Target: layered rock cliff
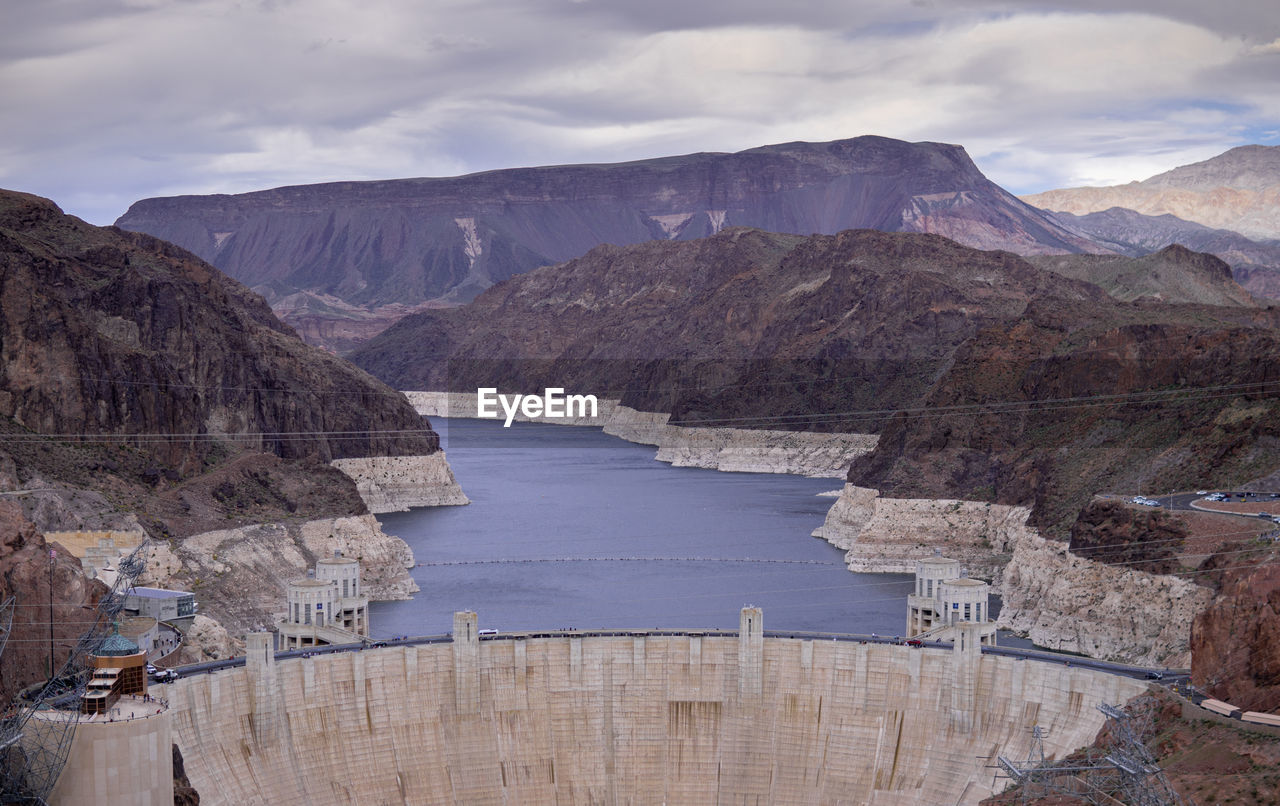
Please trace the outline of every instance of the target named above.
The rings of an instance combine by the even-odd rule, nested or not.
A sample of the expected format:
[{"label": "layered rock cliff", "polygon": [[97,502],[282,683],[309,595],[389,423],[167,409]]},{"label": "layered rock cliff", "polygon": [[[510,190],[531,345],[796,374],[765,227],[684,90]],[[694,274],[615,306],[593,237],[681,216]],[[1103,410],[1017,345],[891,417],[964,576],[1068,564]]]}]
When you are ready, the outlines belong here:
[{"label": "layered rock cliff", "polygon": [[371,513],[404,511],[414,507],[463,505],[470,502],[456,480],[443,452],[439,451],[428,456],[352,458],[334,460],[333,465],[353,480],[362,499]]},{"label": "layered rock cliff", "polygon": [[[652,240],[686,240],[710,236],[729,226],[754,226],[781,232],[831,234],[853,227],[939,233],[980,249],[1002,248],[1024,253],[1108,251],[1018,200],[984,177],[960,146],[867,136],[834,142],[777,144],[733,154],[705,153],[608,165],[572,165],[495,171],[459,177],[295,186],[244,194],[145,199],[134,204],[116,223],[124,229],[145,232],[181,245],[245,283],[282,298],[302,291],[314,302],[330,296],[366,309],[431,300],[468,301],[492,284],[540,266],[565,262],[603,243],[623,245]],[[329,307],[313,313],[295,308],[284,317],[309,334],[340,313]]]},{"label": "layered rock cliff", "polygon": [[1191,667],[1191,631],[1193,622],[1214,598],[1213,591],[1180,577],[1154,574],[1121,565],[1113,565],[1083,558],[1069,552],[1067,545],[1029,532],[1014,542],[1012,555],[997,581],[995,589],[1003,598],[998,625],[1027,636],[1039,646],[1125,662],[1179,668]]},{"label": "layered rock cliff", "polygon": [[1015,543],[1028,533],[1028,509],[981,502],[941,499],[913,499],[882,497],[878,490],[847,484],[833,503],[823,524],[812,534],[846,551],[845,562],[852,572],[915,573],[917,561],[940,554],[959,560],[968,575],[992,580],[1007,561]]}]

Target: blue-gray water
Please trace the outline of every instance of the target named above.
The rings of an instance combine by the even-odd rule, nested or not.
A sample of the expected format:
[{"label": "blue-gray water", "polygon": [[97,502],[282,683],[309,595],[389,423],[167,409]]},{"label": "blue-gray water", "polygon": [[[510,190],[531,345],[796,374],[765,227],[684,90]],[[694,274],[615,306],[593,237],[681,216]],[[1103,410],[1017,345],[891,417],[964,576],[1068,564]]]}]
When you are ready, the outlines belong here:
[{"label": "blue-gray water", "polygon": [[[373,603],[370,620],[375,636],[449,632],[453,610],[476,610],[482,629],[627,628],[737,628],[739,608],[750,603],[764,608],[765,628],[899,635],[904,629],[909,575],[851,574],[843,567],[841,551],[811,536],[834,499],[815,495],[842,486],[840,480],[678,468],[654,460],[655,449],[604,435],[599,429],[516,423],[509,428],[490,421],[433,418],[460,484],[473,503],[469,506],[425,508],[379,516],[385,530],[406,540],[420,565],[411,572],[421,590],[412,601]],[[806,561],[813,564],[703,561],[614,561],[631,557],[660,557]],[[567,559],[575,561],[429,565],[472,561]]]}]

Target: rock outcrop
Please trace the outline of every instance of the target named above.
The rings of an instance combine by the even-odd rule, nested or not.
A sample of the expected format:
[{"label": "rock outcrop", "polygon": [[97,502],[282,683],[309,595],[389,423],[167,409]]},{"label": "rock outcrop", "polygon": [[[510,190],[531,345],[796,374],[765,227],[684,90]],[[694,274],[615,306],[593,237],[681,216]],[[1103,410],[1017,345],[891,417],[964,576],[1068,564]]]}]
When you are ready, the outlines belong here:
[{"label": "rock outcrop", "polygon": [[157,543],[150,551],[142,584],[191,590],[199,597],[202,612],[211,615],[235,635],[269,626],[275,613],[283,611],[287,582],[304,576],[319,558],[332,556],[335,549],[360,561],[364,590],[372,600],[409,599],[418,589],[407,571],[415,564],[412,551],[401,539],[384,533],[373,515],[281,522],[205,532],[171,544]]},{"label": "rock outcrop", "polygon": [[681,467],[699,467],[731,472],[778,473],[843,479],[851,462],[875,448],[876,436],[864,434],[840,434],[721,428],[669,426],[661,433],[656,459]]},{"label": "rock outcrop", "polygon": [[1017,540],[1029,532],[1026,522],[1029,513],[1027,508],[961,500],[884,498],[877,490],[847,484],[828,512],[825,523],[812,533],[846,551],[845,562],[852,572],[915,573],[917,561],[940,554],[959,560],[969,575],[987,579],[996,577]]},{"label": "rock outcrop", "polygon": [[1038,645],[1052,649],[1082,653],[1089,656],[1132,663],[1187,668],[1191,665],[1191,630],[1194,619],[1213,601],[1213,592],[1180,577],[1160,575],[1085,559],[1070,553],[1066,545],[1028,532],[1013,543],[1013,554],[994,585],[1003,600],[998,625],[1027,636]]},{"label": "rock outcrop", "polygon": [[[468,301],[492,284],[537,267],[568,261],[603,243],[623,245],[652,240],[687,240],[710,236],[729,226],[754,226],[783,232],[832,234],[852,227],[939,233],[974,247],[1032,253],[1107,251],[1018,200],[984,177],[959,145],[912,143],[869,136],[824,143],[786,143],[731,154],[704,153],[609,165],[572,165],[493,171],[461,177],[337,183],[280,188],[245,194],[142,199],[115,222],[123,229],[149,233],[187,248],[241,281],[284,301],[304,291],[308,305],[292,303],[291,322],[307,333],[343,315],[340,305],[316,305],[329,297],[370,310],[426,301]],[[364,324],[369,314],[352,315]]]},{"label": "rock outcrop", "polygon": [[80,561],[67,552],[49,546],[36,526],[26,518],[19,506],[12,500],[0,498],[0,601],[15,597],[9,640],[0,661],[0,702],[7,702],[16,692],[32,682],[48,679],[51,660],[56,671],[66,662],[69,650],[89,628],[101,598],[108,591],[104,585],[85,576]]},{"label": "rock outcrop", "polygon": [[1212,601],[1213,593],[1186,580],[1093,561],[1070,553],[1066,544],[1045,539],[1027,524],[1029,509],[970,501],[884,498],[875,490],[847,484],[815,535],[846,551],[846,563],[853,571],[914,573],[916,561],[939,553],[960,560],[969,575],[992,580],[994,592],[1003,597],[998,625],[1028,637],[1042,647],[1132,663],[1185,667],[1190,663],[1191,622]]},{"label": "rock outcrop", "polygon": [[1280,442],[1271,438],[1280,426],[1280,401],[1252,391],[1265,388],[1280,369],[1280,321],[1276,311],[1253,308],[1147,304],[1142,302],[1051,311],[1047,305],[1032,305],[1025,320],[989,328],[961,346],[927,395],[910,409],[885,420],[875,451],[851,467],[849,482],[911,498],[957,498],[1031,507],[1031,524],[1048,537],[1066,539],[1080,512],[1099,492],[1190,489],[1221,486],[1280,465]]},{"label": "rock outcrop", "polygon": [[1213,695],[1247,710],[1274,711],[1280,708],[1280,568],[1272,557],[1241,564],[1239,554],[1234,552],[1219,563],[1225,568],[1218,597],[1196,620],[1192,633],[1192,682]]},{"label": "rock outcrop", "polygon": [[244,641],[233,638],[224,626],[217,621],[203,614],[197,614],[183,637],[178,662],[182,664],[198,663],[213,660],[221,660],[244,654]]},{"label": "rock outcrop", "polygon": [[[62,212],[48,199],[0,190],[0,299],[0,338],[6,348],[0,382],[0,415],[31,431],[50,434],[110,435],[109,445],[138,445],[145,459],[137,472],[143,482],[153,484],[189,477],[229,453],[259,451],[290,459],[311,456],[327,459],[379,455],[419,455],[434,452],[439,442],[400,396],[343,361],[307,345],[278,320],[260,297],[189,253],[147,235],[91,226]],[[129,450],[96,459],[118,469],[131,463]],[[178,435],[182,438],[128,440],[130,434]]]},{"label": "rock outcrop", "polygon": [[355,482],[360,496],[371,513],[406,511],[412,507],[464,505],[470,503],[454,476],[442,450],[429,455],[406,457],[372,457],[334,460],[332,465],[343,472]]},{"label": "rock outcrop", "polygon": [[1033,256],[1027,259],[1036,265],[1067,277],[1093,283],[1103,288],[1114,298],[1125,302],[1140,299],[1157,300],[1170,303],[1252,308],[1259,304],[1250,293],[1233,279],[1231,267],[1216,256],[1202,252],[1194,252],[1181,245],[1166,245],[1159,251],[1139,257],[1112,255],[1079,255]]}]

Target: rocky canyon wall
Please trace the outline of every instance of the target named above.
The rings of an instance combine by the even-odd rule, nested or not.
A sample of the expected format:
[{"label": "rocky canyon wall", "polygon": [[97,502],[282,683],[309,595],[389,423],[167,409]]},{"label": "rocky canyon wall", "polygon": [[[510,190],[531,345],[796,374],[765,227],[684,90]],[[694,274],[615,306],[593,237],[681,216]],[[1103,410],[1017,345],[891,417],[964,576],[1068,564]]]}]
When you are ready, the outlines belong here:
[{"label": "rocky canyon wall", "polygon": [[974,501],[882,498],[876,490],[849,484],[842,491],[815,535],[846,551],[846,562],[851,571],[914,574],[916,560],[940,554],[960,560],[968,575],[993,581],[993,591],[1003,598],[999,626],[1027,636],[1042,647],[1145,665],[1189,667],[1191,623],[1210,604],[1212,592],[1180,578],[1109,565],[1070,554],[1066,544],[1046,539],[1026,523],[1029,509]]}]

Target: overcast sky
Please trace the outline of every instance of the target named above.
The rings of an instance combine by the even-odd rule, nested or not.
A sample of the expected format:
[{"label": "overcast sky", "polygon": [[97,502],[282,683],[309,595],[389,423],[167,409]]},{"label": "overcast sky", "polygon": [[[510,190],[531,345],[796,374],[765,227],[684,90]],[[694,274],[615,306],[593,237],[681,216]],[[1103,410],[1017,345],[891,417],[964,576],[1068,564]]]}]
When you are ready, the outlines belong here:
[{"label": "overcast sky", "polygon": [[1280,144],[1280,19],[1273,0],[907,0],[896,2],[763,0],[4,0],[0,31],[0,186],[44,195],[92,223],[109,224],[137,199],[161,195],[244,191],[329,180],[453,175],[496,168],[579,162],[608,162],[702,151],[732,151],[792,140],[824,141],[866,134],[963,144],[987,176],[1017,193],[1138,179],[1248,143]]}]

